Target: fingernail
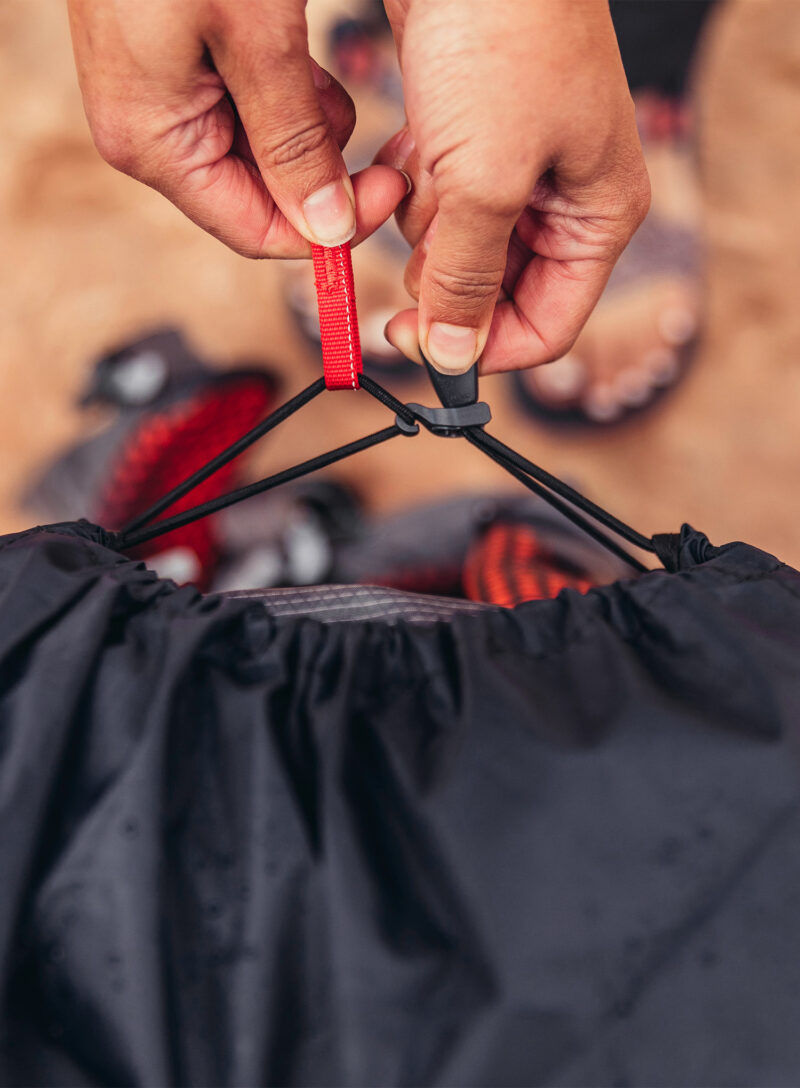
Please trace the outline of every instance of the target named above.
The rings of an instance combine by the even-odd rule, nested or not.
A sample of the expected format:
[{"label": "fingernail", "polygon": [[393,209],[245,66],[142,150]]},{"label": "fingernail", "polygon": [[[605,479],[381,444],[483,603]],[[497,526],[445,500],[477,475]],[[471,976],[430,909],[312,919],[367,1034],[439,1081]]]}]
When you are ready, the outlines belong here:
[{"label": "fingernail", "polygon": [[310,233],[314,241],[321,245],[330,247],[343,244],[353,237],[356,229],[354,203],[342,180],[338,180],[321,188],[306,199],[303,205],[304,216]]},{"label": "fingernail", "polygon": [[427,354],[431,362],[437,369],[452,373],[462,373],[469,369],[474,362],[477,352],[477,333],[474,329],[435,321],[430,328],[427,340]]},{"label": "fingernail", "polygon": [[410,193],[413,187],[413,183],[411,178],[405,171],[401,170],[399,171],[405,180],[407,188],[406,193],[406,197]]},{"label": "fingernail", "polygon": [[312,58],[310,58],[311,64],[313,82],[316,89],[321,90],[326,90],[331,86],[332,80],[328,72],[323,68]]}]

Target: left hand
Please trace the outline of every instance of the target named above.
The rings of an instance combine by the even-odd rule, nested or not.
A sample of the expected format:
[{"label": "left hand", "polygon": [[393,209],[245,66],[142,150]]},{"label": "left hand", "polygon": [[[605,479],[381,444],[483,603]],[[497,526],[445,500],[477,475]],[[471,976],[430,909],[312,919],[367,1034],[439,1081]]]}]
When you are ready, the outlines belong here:
[{"label": "left hand", "polygon": [[384,0],[400,56],[408,126],[385,145],[375,161],[404,170],[414,180],[414,190],[397,213],[402,231],[414,247],[405,280],[420,307],[400,313],[387,325],[387,338],[409,357],[419,359],[419,347],[439,370],[464,371],[480,356],[485,373],[537,365],[567,353],[600,296],[615,261],[648,210],[649,187],[629,93],[606,0],[505,0],[498,5],[481,0]]}]

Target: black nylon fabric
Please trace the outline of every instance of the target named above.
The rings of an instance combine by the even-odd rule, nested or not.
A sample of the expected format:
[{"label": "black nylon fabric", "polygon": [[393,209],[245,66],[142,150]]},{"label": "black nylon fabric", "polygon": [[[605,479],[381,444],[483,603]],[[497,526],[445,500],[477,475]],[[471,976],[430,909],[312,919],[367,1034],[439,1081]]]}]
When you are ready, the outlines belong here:
[{"label": "black nylon fabric", "polygon": [[742,543],[714,549],[701,534],[684,527],[673,573],[659,572],[580,595],[428,623],[339,622],[273,616],[258,600],[209,598],[164,581],[111,550],[104,531],[82,522],[0,539],[0,981],[0,1071],[4,1083],[56,1085],[779,1085],[800,1083],[800,781],[792,747],[800,706],[800,574]]}]

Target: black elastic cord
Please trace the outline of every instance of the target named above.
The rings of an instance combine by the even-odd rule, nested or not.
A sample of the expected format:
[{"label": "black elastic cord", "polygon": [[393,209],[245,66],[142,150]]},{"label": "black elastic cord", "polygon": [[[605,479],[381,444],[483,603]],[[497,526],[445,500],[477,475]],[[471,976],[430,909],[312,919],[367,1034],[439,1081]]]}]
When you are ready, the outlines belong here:
[{"label": "black elastic cord", "polygon": [[151,525],[133,532],[124,531],[116,538],[116,545],[121,550],[129,549],[250,497],[311,473],[338,461],[379,444],[404,433],[395,424],[358,440],[343,445],[328,453],[319,455],[291,468],[282,471]]},{"label": "black elastic cord", "polygon": [[250,446],[325,390],[324,378],[320,378],[282,405],[235,442],[175,487],[145,511],[136,517],[122,529],[120,536],[127,541],[135,531],[152,521],[167,508],[244,451]]},{"label": "black elastic cord", "polygon": [[493,436],[481,429],[481,444],[486,451],[492,450],[526,475],[538,481],[631,544],[648,552],[655,552],[652,541],[617,518],[550,473],[525,458]]},{"label": "black elastic cord", "polygon": [[[116,536],[119,549],[129,549],[260,493],[311,473],[406,432],[396,424],[308,460],[298,465],[152,524],[154,518],[326,389],[324,379],[320,378],[283,405],[137,517]],[[611,552],[642,573],[649,569],[577,511],[582,512],[633,545],[649,552],[656,551],[652,541],[636,531],[539,466],[529,461],[480,427],[464,427],[461,433],[469,442]],[[361,375],[360,387],[389,409],[407,425],[413,425],[418,418],[416,413],[367,375]]]},{"label": "black elastic cord", "polygon": [[479,427],[464,432],[467,440],[526,487],[545,501],[562,515],[609,551],[641,573],[646,573],[650,570],[635,557],[630,555],[623,547],[540,483],[530,477],[506,458],[482,440],[487,437]]},{"label": "black elastic cord", "polygon": [[[602,531],[561,499],[565,499],[630,543],[652,553],[654,549],[651,541],[542,468],[527,460],[480,427],[463,429],[464,437],[569,520],[618,557],[639,571],[646,572],[648,568]],[[411,423],[417,418],[416,414],[375,381],[362,374],[361,387],[401,418]]]},{"label": "black elastic cord", "polygon": [[360,387],[393,412],[406,423],[410,425],[415,423],[416,419],[415,413],[379,384],[363,373],[360,377]]}]

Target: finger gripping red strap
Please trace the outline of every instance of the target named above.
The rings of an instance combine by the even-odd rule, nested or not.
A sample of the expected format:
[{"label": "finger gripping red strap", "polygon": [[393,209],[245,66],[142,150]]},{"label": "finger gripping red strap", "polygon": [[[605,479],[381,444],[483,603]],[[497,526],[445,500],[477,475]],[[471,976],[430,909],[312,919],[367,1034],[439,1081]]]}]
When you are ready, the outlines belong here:
[{"label": "finger gripping red strap", "polygon": [[362,365],[362,360],[356,308],[350,244],[330,248],[311,245],[318,303],[325,384],[328,389],[358,389]]}]

